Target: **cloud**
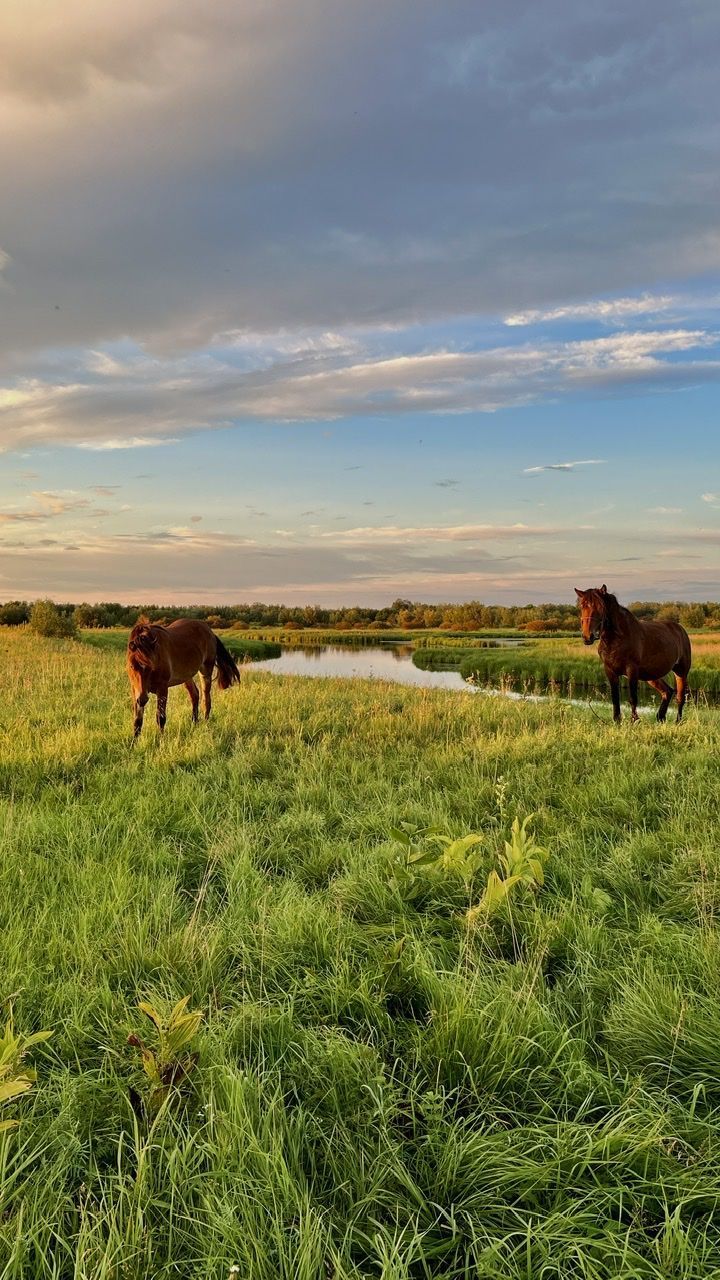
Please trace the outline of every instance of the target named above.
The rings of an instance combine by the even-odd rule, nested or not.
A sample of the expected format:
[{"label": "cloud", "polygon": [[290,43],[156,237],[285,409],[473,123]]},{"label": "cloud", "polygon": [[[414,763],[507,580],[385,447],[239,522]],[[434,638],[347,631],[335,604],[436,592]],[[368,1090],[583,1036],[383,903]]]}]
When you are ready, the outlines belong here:
[{"label": "cloud", "polygon": [[321,537],[335,539],[344,544],[349,542],[366,543],[384,542],[395,543],[411,541],[421,542],[460,542],[514,538],[556,537],[570,534],[571,530],[567,528],[534,527],[519,523],[512,525],[503,525],[482,524],[476,525],[404,527],[400,526],[366,526],[337,531],[322,533]]},{"label": "cloud", "polygon": [[643,295],[636,297],[627,297],[610,300],[597,300],[574,304],[570,304],[545,310],[531,310],[509,315],[504,318],[504,325],[511,327],[516,327],[554,321],[587,320],[597,320],[611,323],[648,314],[656,315],[667,310],[679,300],[669,295]]},{"label": "cloud", "polygon": [[538,465],[524,468],[523,474],[533,474],[548,471],[552,471],[569,472],[573,471],[578,467],[594,465],[603,465],[607,460],[595,459],[568,462]]},{"label": "cloud", "polygon": [[31,495],[34,506],[17,509],[0,511],[0,523],[41,523],[53,518],[64,516],[71,512],[81,511],[90,507],[89,501],[75,495],[73,490],[66,493],[56,493],[48,491],[34,491]]},{"label": "cloud", "polygon": [[123,450],[152,447],[177,443],[177,438],[169,437],[158,438],[131,436],[126,438],[118,437],[110,437],[105,439],[69,441],[79,448],[94,451],[104,451]]},{"label": "cloud", "polygon": [[[720,378],[720,363],[704,354],[719,341],[717,334],[701,330],[672,329],[663,331],[625,332],[579,341],[535,343],[468,350],[440,350],[347,358],[345,351],[319,352],[311,345],[290,359],[268,346],[257,364],[236,366],[220,340],[217,346],[192,358],[140,361],[131,376],[97,375],[82,382],[81,357],[63,383],[21,377],[0,392],[0,449],[26,449],[49,444],[72,444],[83,449],[108,450],[142,448],[174,441],[188,431],[227,426],[239,421],[295,421],[441,413],[491,412],[580,392],[604,395],[630,389],[675,387]],[[142,422],[144,435],[137,435],[137,423]]]},{"label": "cloud", "polygon": [[2,332],[6,352],[80,346],[97,351],[101,342],[130,336],[165,352],[202,346],[218,331],[263,332],[314,325],[331,334],[351,324],[403,325],[439,316],[547,314],[584,298],[627,296],[650,280],[699,276],[720,266],[713,190],[718,166],[716,75],[720,21],[710,5],[684,6],[665,0],[599,7],[587,1],[548,0],[545,5],[480,5],[471,0],[440,7],[430,0],[295,2],[131,0],[126,5],[68,0],[59,16],[5,0],[0,55],[0,102],[4,121],[0,165],[14,180],[3,194],[3,248],[13,256],[4,273],[13,295],[13,323]]},{"label": "cloud", "polygon": [[58,493],[47,491],[33,491],[32,496],[39,506],[46,509],[51,514],[55,516],[62,515],[70,511],[75,511],[89,506],[88,500],[77,496],[73,490],[66,493]]},{"label": "cloud", "polygon": [[713,506],[720,505],[720,494],[709,492],[701,494],[702,501]]},{"label": "cloud", "polygon": [[682,513],[682,507],[670,506],[664,506],[660,506],[650,507],[646,509],[649,514],[664,515],[674,515]]}]

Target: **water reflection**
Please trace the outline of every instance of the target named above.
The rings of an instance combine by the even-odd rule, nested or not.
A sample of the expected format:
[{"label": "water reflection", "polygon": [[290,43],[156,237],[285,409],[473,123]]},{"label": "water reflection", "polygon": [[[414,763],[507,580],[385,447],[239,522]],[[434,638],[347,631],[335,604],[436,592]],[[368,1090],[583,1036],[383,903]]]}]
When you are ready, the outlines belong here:
[{"label": "water reflection", "polygon": [[422,671],[412,663],[413,646],[409,644],[390,645],[355,648],[347,645],[299,646],[284,649],[280,657],[252,663],[252,669],[266,670],[275,674],[339,678],[364,678],[385,680],[419,687],[452,689],[472,692],[471,686],[467,685],[458,672]]},{"label": "water reflection", "polygon": [[[382,680],[418,687],[443,689],[530,702],[561,701],[570,705],[596,707],[601,716],[609,709],[607,697],[566,698],[557,693],[539,694],[510,689],[468,684],[457,671],[423,671],[412,663],[413,645],[405,643],[385,644],[381,646],[320,645],[294,646],[284,649],[280,657],[251,663],[250,668],[283,675],[340,678],[360,678]],[[655,713],[655,705],[645,705],[638,708],[642,714]]]}]

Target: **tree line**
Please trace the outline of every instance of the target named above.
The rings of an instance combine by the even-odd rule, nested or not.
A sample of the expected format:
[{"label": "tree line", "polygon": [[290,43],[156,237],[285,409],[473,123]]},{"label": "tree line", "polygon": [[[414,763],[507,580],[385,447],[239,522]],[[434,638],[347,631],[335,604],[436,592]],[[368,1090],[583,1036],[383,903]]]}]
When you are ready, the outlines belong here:
[{"label": "tree line", "polygon": [[[202,619],[217,629],[259,627],[357,629],[439,629],[457,631],[505,629],[545,632],[570,632],[577,629],[577,609],[574,603],[510,606],[490,605],[475,601],[459,604],[428,604],[398,598],[389,606],[378,608],[355,607],[331,608],[261,603],[209,606],[124,605],[117,602],[62,604],[54,606],[58,617],[65,620],[66,634],[79,628],[130,627],[142,613],[154,621],[168,621],[182,617]],[[641,602],[630,603],[629,608],[641,619],[673,619],[692,629],[720,628],[720,602]],[[17,626],[30,622],[32,610],[49,601],[31,602],[14,600],[0,605],[0,625]]]}]

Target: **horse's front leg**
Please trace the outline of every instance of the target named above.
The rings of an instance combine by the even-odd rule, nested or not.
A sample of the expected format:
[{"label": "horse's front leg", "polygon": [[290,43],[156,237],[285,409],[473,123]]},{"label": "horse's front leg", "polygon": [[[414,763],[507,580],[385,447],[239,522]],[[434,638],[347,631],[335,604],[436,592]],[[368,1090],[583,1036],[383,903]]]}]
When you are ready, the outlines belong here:
[{"label": "horse's front leg", "polygon": [[609,681],[613,710],[613,718],[615,723],[619,723],[621,719],[620,694],[620,687],[619,678],[615,673],[605,670]]},{"label": "horse's front leg", "polygon": [[158,687],[157,696],[157,724],[161,735],[164,730],[166,722],[167,703],[168,693],[168,686]]},{"label": "horse's front leg", "polygon": [[138,694],[134,700],[134,732],[133,736],[136,740],[141,732],[143,726],[144,712],[145,707],[148,701],[148,695],[143,691]]}]

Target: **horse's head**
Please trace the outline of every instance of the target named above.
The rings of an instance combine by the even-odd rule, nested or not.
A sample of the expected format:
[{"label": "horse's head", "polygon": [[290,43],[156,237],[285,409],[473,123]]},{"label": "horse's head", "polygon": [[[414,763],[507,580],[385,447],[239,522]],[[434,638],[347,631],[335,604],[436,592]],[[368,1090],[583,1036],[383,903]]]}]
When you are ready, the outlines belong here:
[{"label": "horse's head", "polygon": [[585,644],[590,645],[597,641],[606,622],[610,598],[605,583],[599,588],[593,588],[583,591],[575,587],[580,612],[582,637]]},{"label": "horse's head", "polygon": [[128,643],[128,653],[144,664],[152,660],[153,653],[157,646],[158,641],[152,624],[145,620],[141,620],[132,629]]}]

